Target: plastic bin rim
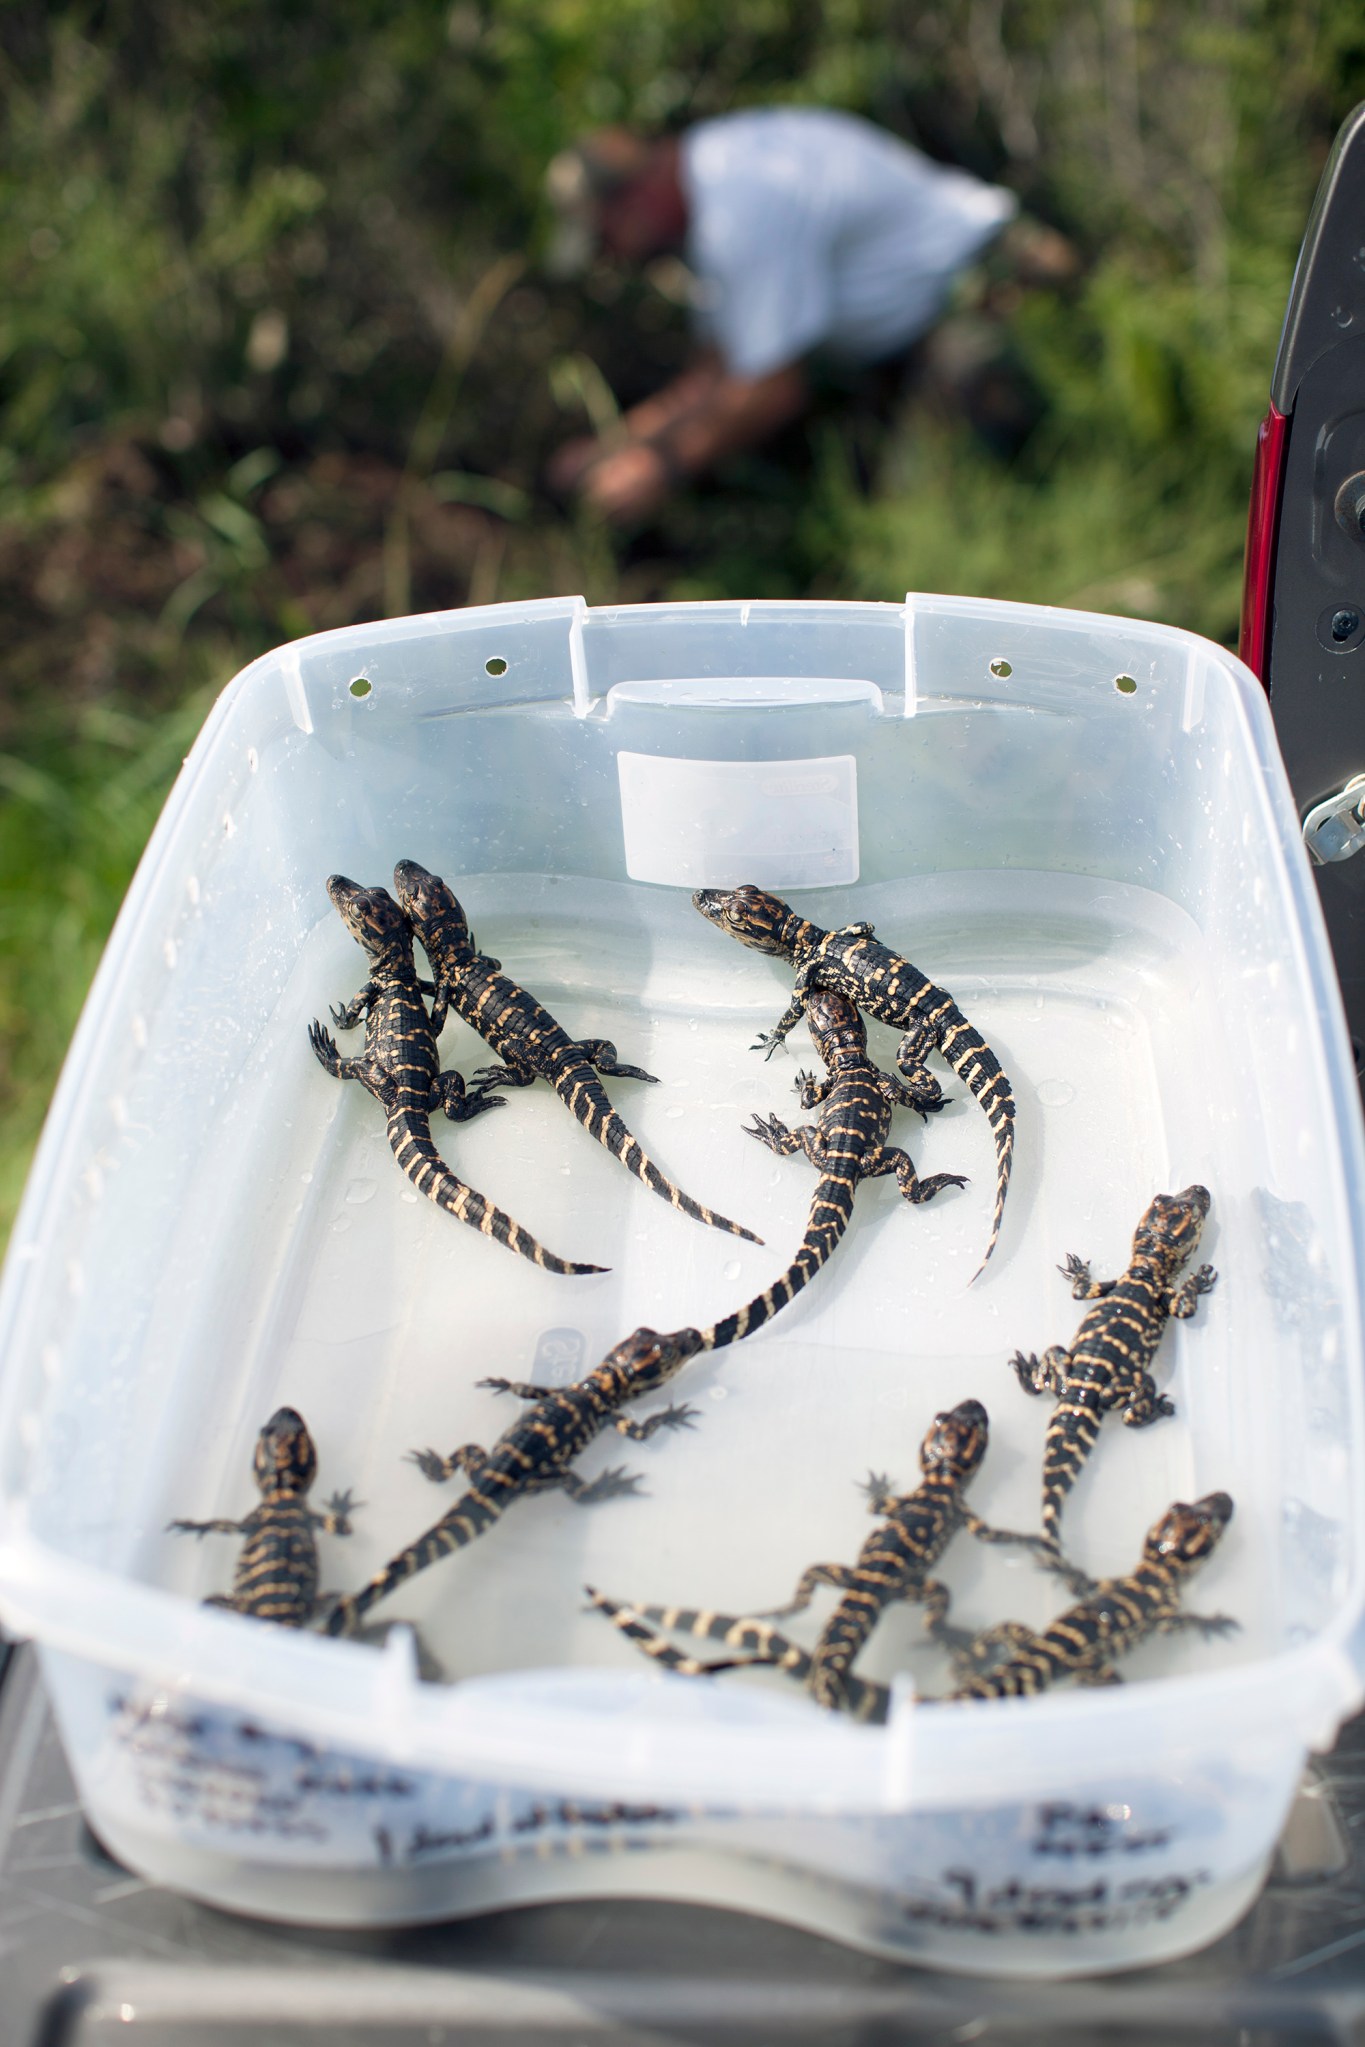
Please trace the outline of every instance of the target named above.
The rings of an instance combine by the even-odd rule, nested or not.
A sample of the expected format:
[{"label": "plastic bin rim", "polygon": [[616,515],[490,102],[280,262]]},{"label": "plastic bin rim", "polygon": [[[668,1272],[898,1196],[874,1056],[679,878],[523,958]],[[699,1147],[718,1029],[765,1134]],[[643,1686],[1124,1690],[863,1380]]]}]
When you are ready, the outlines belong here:
[{"label": "plastic bin rim", "polygon": [[[174,1592],[121,1579],[100,1567],[69,1562],[30,1540],[0,1542],[0,1619],[39,1646],[127,1676],[140,1685],[307,1732],[310,1738],[402,1765],[543,1788],[549,1775],[569,1793],[607,1792],[638,1779],[653,1794],[734,1802],[746,1784],[761,1783],[767,1796],[809,1807],[852,1798],[865,1810],[977,1804],[1055,1786],[1058,1743],[1072,1745],[1079,1760],[1208,1752],[1232,1758],[1243,1747],[1323,1747],[1360,1700],[1361,1683],[1350,1648],[1351,1616],[1340,1615],[1314,1638],[1257,1660],[1093,1691],[1070,1689],[990,1706],[998,1741],[981,1748],[979,1705],[905,1706],[888,1727],[868,1727],[825,1714],[798,1715],[798,1699],[777,1701],[772,1717],[745,1725],[567,1713],[530,1695],[538,1681],[610,1682],[623,1696],[693,1686],[686,1678],[589,1666],[499,1674],[437,1687],[419,1683],[406,1630],[381,1649],[278,1629],[186,1602]],[[909,1755],[909,1785],[897,1788],[895,1761]]]},{"label": "plastic bin rim", "polygon": [[475,607],[452,608],[330,629],[285,642],[255,658],[226,683],[223,695],[295,658],[356,645],[384,646],[439,629],[458,635],[498,625],[563,619],[566,631],[684,617],[734,618],[742,626],[751,618],[768,624],[815,614],[864,617],[890,625],[918,616],[993,617],[1002,622],[1041,623],[1072,633],[1106,627],[1144,642],[1204,650],[1229,672],[1246,679],[1252,697],[1265,704],[1264,691],[1253,673],[1232,651],[1184,627],[1124,615],[1012,600],[910,591],[900,600],[824,598],[691,599],[591,606],[580,594],[503,602]]}]

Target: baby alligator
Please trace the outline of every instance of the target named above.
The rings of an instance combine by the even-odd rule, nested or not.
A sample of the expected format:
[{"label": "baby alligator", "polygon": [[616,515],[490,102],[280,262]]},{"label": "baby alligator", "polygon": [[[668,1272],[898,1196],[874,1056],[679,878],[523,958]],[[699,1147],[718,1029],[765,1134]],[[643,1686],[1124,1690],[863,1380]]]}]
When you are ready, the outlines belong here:
[{"label": "baby alligator", "polygon": [[1214,1549],[1233,1513],[1233,1501],[1219,1491],[1190,1504],[1176,1502],[1145,1536],[1142,1561],[1130,1575],[1096,1581],[1069,1566],[1053,1565],[1082,1598],[1040,1633],[1008,1621],[985,1631],[965,1654],[958,1653],[959,1666],[984,1661],[997,1646],[1010,1650],[1008,1659],[986,1674],[969,1679],[947,1697],[956,1700],[1031,1696],[1068,1677],[1089,1686],[1119,1683],[1115,1661],[1153,1634],[1193,1630],[1208,1638],[1236,1631],[1240,1623],[1225,1615],[1199,1616],[1180,1610],[1182,1582]]},{"label": "baby alligator", "polygon": [[293,1408],[281,1406],[259,1432],[254,1454],[254,1472],[262,1503],[241,1520],[172,1520],[167,1528],[180,1532],[238,1534],[246,1539],[235,1569],[232,1595],[212,1597],[205,1602],[286,1626],[301,1628],[312,1619],[317,1608],[319,1571],[315,1528],[336,1535],[350,1535],[352,1503],[349,1492],[334,1493],[322,1515],[310,1510],[307,1497],[317,1473],[317,1451],[305,1422]]},{"label": "baby alligator", "polygon": [[767,1291],[705,1332],[705,1348],[720,1348],[753,1332],[788,1304],[827,1262],[849,1225],[858,1181],[894,1173],[902,1196],[913,1205],[927,1202],[946,1187],[966,1184],[961,1176],[945,1173],[918,1180],[909,1154],[886,1143],[893,1106],[932,1111],[944,1105],[936,1082],[929,1081],[933,1099],[879,1071],[868,1058],[865,1025],[852,1001],[829,990],[814,989],[806,1000],[807,1021],[829,1077],[819,1082],[803,1072],[796,1078],[803,1109],[820,1108],[816,1125],[790,1130],[776,1117],[756,1117],[748,1132],[783,1157],[801,1149],[821,1176],[812,1200],[806,1233],[795,1260]]},{"label": "baby alligator", "polygon": [[[835,1585],[843,1593],[813,1652],[800,1648],[763,1619],[674,1607],[626,1607],[587,1587],[590,1601],[647,1654],[670,1669],[692,1676],[752,1665],[773,1665],[805,1684],[817,1704],[832,1710],[851,1710],[870,1688],[852,1676],[852,1667],[888,1604],[911,1600],[923,1606],[925,1629],[936,1642],[971,1641],[946,1627],[949,1589],[930,1575],[954,1534],[963,1527],[980,1540],[1040,1546],[1039,1539],[992,1529],[966,1507],[961,1492],[983,1461],[988,1439],[988,1416],[979,1402],[970,1398],[935,1418],[920,1447],[922,1479],[915,1491],[897,1497],[888,1479],[872,1474],[866,1485],[870,1511],[886,1519],[864,1544],[855,1565],[817,1564],[804,1571],[790,1604],[771,1611],[775,1619],[806,1609],[817,1585]],[[748,1654],[711,1663],[688,1656],[662,1640],[656,1627],[722,1642]]]},{"label": "baby alligator", "polygon": [[[921,1696],[920,1704],[1030,1696],[1068,1678],[1087,1686],[1120,1682],[1114,1661],[1152,1634],[1193,1629],[1208,1637],[1233,1632],[1240,1624],[1226,1615],[1198,1616],[1182,1612],[1179,1603],[1183,1580],[1214,1548],[1234,1509],[1228,1495],[1216,1492],[1190,1505],[1176,1502],[1146,1536],[1142,1562],[1130,1576],[1094,1581],[1068,1568],[1062,1574],[1087,1595],[1039,1634],[1013,1622],[985,1631],[965,1654],[959,1651],[959,1664],[984,1661],[996,1646],[1007,1647],[1014,1653],[990,1673],[972,1678],[941,1699]],[[670,1610],[630,1608],[592,1593],[593,1601],[629,1639],[667,1667],[687,1674],[770,1663],[800,1678],[810,1670],[812,1656],[757,1620],[736,1621],[721,1635],[722,1616],[696,1615],[696,1633],[716,1633],[737,1648],[754,1648],[762,1653],[710,1665],[686,1658],[661,1641],[648,1624]],[[890,1686],[848,1675],[843,1706],[854,1718],[880,1724],[888,1718]]]},{"label": "baby alligator", "polygon": [[1093,1282],[1088,1265],[1071,1253],[1060,1270],[1071,1280],[1073,1298],[1097,1302],[1083,1319],[1071,1347],[1053,1346],[1039,1359],[1017,1351],[1009,1362],[1027,1393],[1051,1391],[1059,1401],[1047,1429],[1044,1453],[1042,1523],[1047,1543],[1057,1549],[1063,1503],[1096,1441],[1105,1411],[1121,1407],[1126,1425],[1141,1428],[1175,1412],[1171,1399],[1158,1393],[1148,1369],[1169,1318],[1187,1319],[1216,1282],[1216,1272],[1205,1263],[1178,1286],[1171,1282],[1197,1247],[1210,1204],[1208,1189],[1196,1183],[1176,1194],[1155,1196],[1135,1229],[1130,1262],[1118,1281]]},{"label": "baby alligator", "polygon": [[526,1087],[542,1076],[588,1132],[653,1192],[690,1217],[754,1242],[756,1234],[693,1200],[655,1165],[614,1109],[597,1076],[604,1073],[651,1082],[656,1078],[640,1068],[619,1062],[614,1044],[604,1039],[573,1040],[534,997],[500,971],[501,962],[479,952],[462,907],[444,880],[406,859],[394,868],[395,892],[430,960],[434,988],[433,1031],[439,1036],[450,1006],[491,1044],[503,1064],[479,1070],[474,1077],[487,1085]]},{"label": "baby alligator", "polygon": [[434,1029],[417,985],[410,928],[400,907],[383,888],[366,889],[338,874],[327,879],[328,895],[369,959],[370,976],[353,1001],[331,1011],[338,1028],[349,1029],[366,1017],[365,1050],[359,1059],[342,1059],[331,1036],[316,1019],[310,1027],[310,1042],[321,1065],[336,1078],[356,1080],[375,1097],[386,1112],[388,1142],[407,1179],[436,1205],[552,1273],[577,1275],[605,1270],[597,1265],[569,1262],[548,1251],[515,1220],[459,1179],[437,1152],[430,1133],[430,1115],[438,1105],[452,1121],[464,1121],[502,1102],[481,1090],[468,1095],[458,1072],[440,1072]]},{"label": "baby alligator", "polygon": [[426,1477],[440,1483],[462,1469],[470,1487],[432,1527],[395,1557],[358,1592],[341,1599],[327,1618],[326,1633],[350,1635],[369,1608],[418,1572],[476,1540],[496,1522],[515,1499],[552,1488],[563,1489],[576,1504],[588,1505],[637,1490],[639,1479],[615,1467],[587,1484],[570,1468],[581,1452],[609,1425],[636,1441],[647,1441],[658,1429],[690,1426],[696,1409],[674,1403],[641,1423],[618,1412],[624,1405],[664,1385],[702,1346],[701,1332],[689,1327],[664,1335],[642,1326],[616,1346],[584,1380],[559,1390],[493,1377],[477,1383],[532,1403],[529,1411],[505,1430],[489,1452],[476,1445],[465,1445],[444,1458],[430,1449],[411,1454]]},{"label": "baby alligator", "polygon": [[1012,1163],[1016,1107],[1010,1083],[993,1052],[950,997],[917,968],[876,940],[872,924],[861,921],[829,932],[797,915],[786,903],[752,884],[730,890],[700,889],[693,894],[693,905],[711,922],[758,951],[791,961],[797,970],[792,1000],[771,1032],[761,1034],[756,1043],[769,1057],[798,1021],[813,989],[828,988],[854,1001],[869,1014],[904,1031],[895,1057],[899,1072],[916,1093],[921,1110],[933,1105],[940,1091],[923,1063],[934,1048],[964,1080],[986,1115],[993,1133],[997,1170],[996,1197],[987,1247],[977,1274],[989,1260],[998,1239]]}]

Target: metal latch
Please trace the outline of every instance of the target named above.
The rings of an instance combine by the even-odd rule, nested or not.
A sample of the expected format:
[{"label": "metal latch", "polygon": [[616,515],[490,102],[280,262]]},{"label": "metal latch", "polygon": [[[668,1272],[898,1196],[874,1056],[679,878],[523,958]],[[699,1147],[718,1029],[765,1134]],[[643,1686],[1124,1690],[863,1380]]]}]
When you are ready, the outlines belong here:
[{"label": "metal latch", "polygon": [[1365,847],[1365,774],[1354,776],[1340,791],[1317,804],[1306,813],[1303,822],[1303,836],[1311,856],[1321,864],[1343,861]]}]

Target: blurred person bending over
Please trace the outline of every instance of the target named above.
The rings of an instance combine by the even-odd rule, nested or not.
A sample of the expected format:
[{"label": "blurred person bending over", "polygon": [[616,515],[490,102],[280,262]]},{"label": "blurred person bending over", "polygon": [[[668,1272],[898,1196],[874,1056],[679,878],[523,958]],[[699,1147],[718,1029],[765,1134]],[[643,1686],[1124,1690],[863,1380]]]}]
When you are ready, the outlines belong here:
[{"label": "blurred person bending over", "polygon": [[697,124],[680,135],[650,138],[623,127],[599,130],[553,160],[545,187],[560,220],[547,266],[562,277],[584,270],[598,253],[634,267],[664,256],[682,257],[689,273],[698,352],[683,373],[624,415],[610,436],[576,438],[558,449],[546,469],[549,486],[611,519],[646,517],[683,481],[772,434],[803,413],[813,396],[809,360],[817,353],[853,366],[874,365],[904,354],[943,315],[958,277],[992,244],[1010,251],[1010,272],[1025,281],[1061,281],[1076,265],[1069,243],[1051,230],[1017,221],[1013,194],[935,161],[860,118],[831,110],[771,108],[732,114]]}]

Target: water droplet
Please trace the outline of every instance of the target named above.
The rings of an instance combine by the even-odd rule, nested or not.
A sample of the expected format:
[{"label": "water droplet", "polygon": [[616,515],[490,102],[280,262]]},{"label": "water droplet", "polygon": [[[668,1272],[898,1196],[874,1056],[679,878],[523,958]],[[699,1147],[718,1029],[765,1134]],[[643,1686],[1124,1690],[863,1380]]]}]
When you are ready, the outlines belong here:
[{"label": "water droplet", "polygon": [[728,1389],[722,1386],[715,1386],[710,1389],[710,1398],[717,1402],[725,1400],[728,1396]]},{"label": "water droplet", "polygon": [[314,1177],[312,1170],[305,1170],[300,1175],[300,1179],[303,1184],[311,1184]]},{"label": "water droplet", "polygon": [[728,1281],[738,1280],[741,1270],[741,1266],[739,1260],[733,1259],[726,1263],[722,1269],[722,1277]]},{"label": "water droplet", "polygon": [[343,1214],[333,1220],[332,1229],[334,1234],[342,1234],[351,1228],[352,1220],[350,1216]]},{"label": "water droplet", "polygon": [[165,940],[163,947],[163,954],[168,968],[175,968],[178,955],[176,941],[172,937]]},{"label": "water droplet", "polygon": [[412,1205],[416,1205],[418,1198],[417,1193],[409,1188],[402,1192],[401,1199],[406,1203]]},{"label": "water droplet", "polygon": [[349,1204],[357,1205],[365,1203],[372,1199],[376,1191],[376,1185],[374,1181],[357,1179],[351,1182],[347,1188],[345,1198]]},{"label": "water droplet", "polygon": [[683,1104],[673,1104],[668,1106],[665,1112],[668,1117],[674,1119],[682,1117],[685,1112]]},{"label": "water droplet", "polygon": [[1036,1090],[1038,1100],[1047,1106],[1062,1106],[1071,1102],[1075,1097],[1076,1089],[1070,1082],[1060,1078],[1051,1078],[1038,1083]]}]

